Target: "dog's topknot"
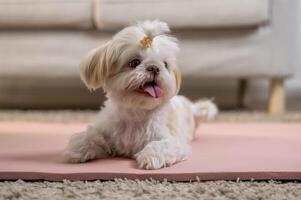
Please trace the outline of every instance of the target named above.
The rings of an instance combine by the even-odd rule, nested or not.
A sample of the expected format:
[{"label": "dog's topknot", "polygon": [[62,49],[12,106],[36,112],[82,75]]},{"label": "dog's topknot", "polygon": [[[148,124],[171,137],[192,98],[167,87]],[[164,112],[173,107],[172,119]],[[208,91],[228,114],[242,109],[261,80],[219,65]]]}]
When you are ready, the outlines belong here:
[{"label": "dog's topknot", "polygon": [[145,34],[147,36],[151,38],[152,38],[159,35],[165,34],[170,32],[170,29],[167,23],[157,20],[149,21],[151,20],[145,20],[147,21],[139,22],[138,21],[137,25]]}]

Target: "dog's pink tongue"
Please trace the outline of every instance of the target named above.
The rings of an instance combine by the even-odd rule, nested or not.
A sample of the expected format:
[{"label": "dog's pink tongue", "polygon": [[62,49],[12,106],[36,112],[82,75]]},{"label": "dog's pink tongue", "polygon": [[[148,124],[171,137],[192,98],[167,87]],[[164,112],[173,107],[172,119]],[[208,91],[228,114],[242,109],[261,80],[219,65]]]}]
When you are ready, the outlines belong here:
[{"label": "dog's pink tongue", "polygon": [[154,98],[158,98],[162,96],[163,96],[163,91],[159,86],[155,85],[146,85],[145,87],[144,85],[143,91],[147,93],[152,97]]}]

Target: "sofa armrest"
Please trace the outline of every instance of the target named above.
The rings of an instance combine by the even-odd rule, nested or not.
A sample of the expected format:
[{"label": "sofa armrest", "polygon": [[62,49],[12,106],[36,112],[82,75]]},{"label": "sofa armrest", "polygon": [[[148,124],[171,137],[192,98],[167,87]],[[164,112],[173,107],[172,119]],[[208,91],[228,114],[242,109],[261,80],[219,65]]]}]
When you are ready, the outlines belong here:
[{"label": "sofa armrest", "polygon": [[271,0],[271,20],[268,25],[270,27],[266,30],[271,32],[269,39],[269,44],[271,60],[271,69],[275,77],[283,77],[283,75],[291,75],[293,72],[293,68],[296,51],[297,35],[297,24],[298,0],[291,0],[287,1],[279,0]]}]

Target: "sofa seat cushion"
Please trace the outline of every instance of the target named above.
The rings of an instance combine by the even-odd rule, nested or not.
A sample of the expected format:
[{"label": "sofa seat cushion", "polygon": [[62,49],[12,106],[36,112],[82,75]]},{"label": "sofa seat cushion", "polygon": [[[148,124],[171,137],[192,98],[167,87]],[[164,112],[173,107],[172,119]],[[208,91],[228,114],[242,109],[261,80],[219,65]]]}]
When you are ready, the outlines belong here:
[{"label": "sofa seat cushion", "polygon": [[88,28],[92,27],[92,6],[90,0],[24,0],[0,0],[0,28],[50,28],[54,27],[71,28]]},{"label": "sofa seat cushion", "polygon": [[182,28],[209,28],[251,26],[255,26],[263,23],[267,21],[269,16],[269,0],[187,0],[109,0],[95,0],[94,18],[96,24],[99,29],[115,29],[121,27],[138,20],[151,19],[159,19],[168,22],[171,27]]}]

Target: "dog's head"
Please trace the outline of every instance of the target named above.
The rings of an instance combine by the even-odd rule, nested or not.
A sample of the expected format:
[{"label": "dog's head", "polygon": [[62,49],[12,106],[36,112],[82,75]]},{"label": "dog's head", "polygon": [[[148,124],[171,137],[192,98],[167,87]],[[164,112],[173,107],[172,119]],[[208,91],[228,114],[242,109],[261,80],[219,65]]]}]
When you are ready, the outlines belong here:
[{"label": "dog's head", "polygon": [[176,55],[179,50],[177,40],[165,34],[169,32],[169,27],[165,22],[156,21],[145,21],[136,25],[125,28],[115,35],[112,39],[102,46],[91,51],[81,63],[81,78],[89,89],[96,89],[102,87],[109,97],[119,102],[128,107],[137,107],[145,109],[153,109],[167,101],[178,93],[181,82],[181,76],[176,61]]}]

